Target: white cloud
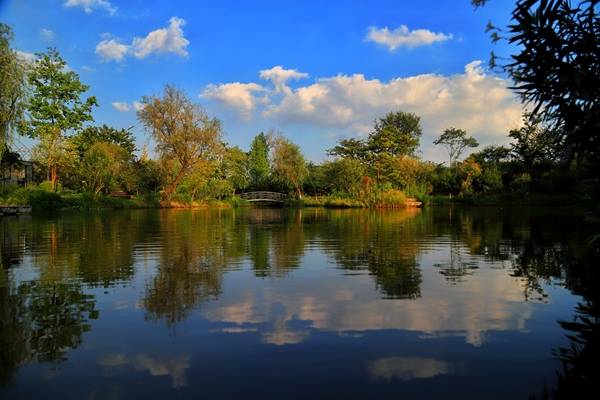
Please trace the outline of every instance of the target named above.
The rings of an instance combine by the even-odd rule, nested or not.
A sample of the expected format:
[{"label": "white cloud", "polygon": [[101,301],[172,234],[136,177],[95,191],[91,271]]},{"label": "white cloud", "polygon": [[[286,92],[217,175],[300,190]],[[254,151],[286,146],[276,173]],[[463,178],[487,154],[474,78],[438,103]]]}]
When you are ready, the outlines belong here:
[{"label": "white cloud", "polygon": [[121,43],[116,39],[105,39],[98,43],[95,50],[95,53],[100,56],[103,61],[109,61],[113,60],[119,62],[123,60],[125,56],[129,51],[129,46]]},{"label": "white cloud", "polygon": [[106,11],[111,15],[115,14],[117,10],[109,1],[105,0],[67,0],[63,3],[65,7],[79,7],[83,9],[85,13],[89,14],[98,8],[98,10],[102,9]]},{"label": "white cloud", "polygon": [[217,85],[211,84],[207,86],[200,96],[204,98],[210,99],[226,106],[234,108],[243,118],[248,119],[258,104],[264,103],[268,99],[265,97],[260,98],[255,94],[266,91],[261,85],[254,83],[245,83],[235,82],[233,83],[221,84]]},{"label": "white cloud", "polygon": [[185,20],[177,17],[172,17],[169,21],[169,27],[158,29],[151,32],[144,38],[135,37],[132,44],[134,56],[138,58],[144,58],[153,53],[173,53],[185,57],[189,54],[186,49],[190,42],[185,38],[181,27],[185,24]]},{"label": "white cloud", "polygon": [[111,102],[112,106],[118,111],[123,112],[127,112],[131,110],[131,108],[128,103],[124,102]]},{"label": "white cloud", "polygon": [[[265,91],[266,99],[260,102],[252,102],[235,91],[229,91],[230,96],[204,96],[215,99],[243,113],[252,104],[263,118],[281,123],[305,124],[314,127],[357,135],[367,135],[373,127],[373,121],[391,111],[414,112],[421,117],[424,134],[421,141],[425,158],[443,161],[446,157],[442,149],[433,148],[432,142],[445,128],[453,126],[465,129],[483,145],[507,143],[507,132],[521,123],[522,106],[517,96],[507,88],[511,83],[506,80],[486,73],[480,60],[465,65],[464,72],[451,75],[424,74],[384,81],[366,78],[363,74],[343,75],[320,78],[310,84],[291,89],[282,96],[276,95],[275,91]],[[225,88],[228,83],[208,88]]]},{"label": "white cloud", "polygon": [[132,104],[132,106],[135,111],[139,111],[143,109],[144,108],[144,104],[140,102],[136,101],[135,100]]},{"label": "white cloud", "polygon": [[17,50],[16,51],[17,55],[21,60],[26,62],[29,63],[33,63],[36,59],[37,58],[35,54],[34,53]]},{"label": "white cloud", "polygon": [[167,28],[161,28],[150,32],[143,38],[135,37],[130,45],[122,43],[117,39],[111,37],[110,33],[102,33],[102,40],[97,44],[95,52],[101,57],[103,61],[115,61],[119,62],[123,61],[126,56],[131,55],[140,59],[144,58],[154,53],[173,53],[183,57],[187,57],[188,53],[186,48],[189,44],[181,28],[185,24],[185,20],[177,17],[171,17]]},{"label": "white cloud", "polygon": [[309,74],[300,72],[294,69],[285,69],[281,66],[278,65],[271,68],[260,71],[260,78],[266,80],[270,80],[274,85],[277,92],[288,94],[292,92],[286,84],[287,81],[292,80],[296,80],[309,77]]},{"label": "white cloud", "polygon": [[370,27],[365,40],[374,42],[387,47],[389,51],[393,51],[400,47],[414,48],[415,47],[432,44],[436,42],[442,42],[452,38],[452,34],[436,33],[426,29],[422,29],[410,30],[406,25],[402,25],[394,30],[390,30],[386,27],[382,28]]},{"label": "white cloud", "polygon": [[52,30],[44,28],[43,27],[40,31],[40,37],[43,41],[48,43],[53,42],[55,38],[55,34]]}]

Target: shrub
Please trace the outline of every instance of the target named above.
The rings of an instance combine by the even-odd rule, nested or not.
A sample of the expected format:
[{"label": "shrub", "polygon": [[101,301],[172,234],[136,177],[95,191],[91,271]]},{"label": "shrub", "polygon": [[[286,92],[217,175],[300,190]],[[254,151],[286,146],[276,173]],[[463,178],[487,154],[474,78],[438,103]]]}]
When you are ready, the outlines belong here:
[{"label": "shrub", "polygon": [[374,206],[378,208],[401,208],[406,206],[406,195],[402,192],[396,189],[386,189],[388,190],[383,190],[378,193],[376,201]]}]

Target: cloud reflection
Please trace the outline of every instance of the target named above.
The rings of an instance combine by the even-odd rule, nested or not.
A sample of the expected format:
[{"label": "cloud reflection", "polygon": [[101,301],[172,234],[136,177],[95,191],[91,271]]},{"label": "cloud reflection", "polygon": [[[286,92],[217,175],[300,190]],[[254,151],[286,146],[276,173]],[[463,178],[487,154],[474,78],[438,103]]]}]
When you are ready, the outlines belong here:
[{"label": "cloud reflection", "polygon": [[434,359],[424,358],[391,357],[389,358],[381,358],[369,363],[368,370],[370,377],[375,380],[380,379],[390,380],[395,379],[406,381],[406,380],[432,378],[438,375],[451,374],[454,372],[453,366],[446,362]]}]

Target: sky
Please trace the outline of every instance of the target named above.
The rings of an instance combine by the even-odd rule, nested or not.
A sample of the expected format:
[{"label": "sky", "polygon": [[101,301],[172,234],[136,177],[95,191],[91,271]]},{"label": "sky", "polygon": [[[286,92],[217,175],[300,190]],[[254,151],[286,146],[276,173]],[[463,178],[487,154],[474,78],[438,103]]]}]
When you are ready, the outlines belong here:
[{"label": "sky", "polygon": [[15,35],[13,46],[24,57],[56,47],[68,64],[90,88],[86,95],[95,95],[100,105],[93,113],[96,124],[105,124],[120,128],[132,127],[138,147],[152,144],[135,115],[142,96],[159,94],[165,84],[174,84],[223,123],[225,142],[247,149],[257,132],[273,129],[282,133],[300,146],[309,160],[318,162],[327,158],[326,151],[342,138],[368,136],[375,120],[391,111],[413,112],[422,117],[423,132],[419,156],[439,163],[447,158],[445,150],[433,145],[435,138],[447,127],[464,128],[483,145],[508,143],[507,131],[520,125],[522,107],[517,96],[509,89],[510,81],[498,71],[490,70],[487,64],[491,51],[507,55],[508,49],[502,45],[493,45],[484,30],[489,20],[499,26],[507,26],[515,1],[491,0],[482,8],[474,9],[468,0],[391,1],[363,0],[344,1],[280,0],[229,1],[89,0],[0,0],[0,20],[13,28]]}]

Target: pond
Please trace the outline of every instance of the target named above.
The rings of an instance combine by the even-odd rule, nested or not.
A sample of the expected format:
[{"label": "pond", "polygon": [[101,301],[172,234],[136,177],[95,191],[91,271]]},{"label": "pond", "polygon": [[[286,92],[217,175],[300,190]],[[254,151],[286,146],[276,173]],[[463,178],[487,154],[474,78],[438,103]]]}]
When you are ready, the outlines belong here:
[{"label": "pond", "polygon": [[338,398],[342,399],[393,398],[528,398],[553,389],[562,366],[556,352],[571,345],[559,321],[572,321],[577,305],[585,301],[586,281],[574,273],[570,261],[585,241],[574,212],[551,209],[505,208],[443,208],[391,211],[256,208],[228,210],[142,210],[11,217],[0,219],[0,354],[0,398],[118,399],[123,398]]}]

